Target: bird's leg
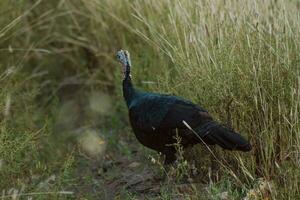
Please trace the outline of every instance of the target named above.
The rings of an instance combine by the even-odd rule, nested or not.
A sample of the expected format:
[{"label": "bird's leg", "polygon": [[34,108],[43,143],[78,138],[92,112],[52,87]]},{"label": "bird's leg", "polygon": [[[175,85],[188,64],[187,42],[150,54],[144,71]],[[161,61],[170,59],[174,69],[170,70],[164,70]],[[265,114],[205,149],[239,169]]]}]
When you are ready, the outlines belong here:
[{"label": "bird's leg", "polygon": [[176,154],[175,153],[167,152],[169,153],[165,153],[164,169],[164,173],[165,172],[163,176],[163,179],[168,179],[166,180],[170,179],[170,171],[172,174],[172,169],[174,169],[175,165],[176,158]]},{"label": "bird's leg", "polygon": [[167,166],[174,163],[176,160],[176,153],[167,153],[166,155],[165,153],[165,158],[164,165]]},{"label": "bird's leg", "polygon": [[[212,181],[217,181],[218,179],[218,163],[214,156],[211,154],[210,153],[211,167],[211,175]],[[215,149],[213,148],[210,150],[215,154],[217,153]]]}]

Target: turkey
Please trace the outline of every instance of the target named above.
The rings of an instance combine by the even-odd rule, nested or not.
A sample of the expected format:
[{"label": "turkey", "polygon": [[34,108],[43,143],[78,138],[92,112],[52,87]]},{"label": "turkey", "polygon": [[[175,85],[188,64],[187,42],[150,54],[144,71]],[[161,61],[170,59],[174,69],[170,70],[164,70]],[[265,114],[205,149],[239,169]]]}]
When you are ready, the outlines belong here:
[{"label": "turkey", "polygon": [[180,142],[183,148],[186,148],[193,145],[204,142],[209,145],[218,145],[224,149],[231,150],[245,151],[250,151],[252,147],[249,142],[240,135],[215,121],[213,119],[206,110],[188,100],[175,96],[156,93],[143,92],[135,89],[132,83],[131,72],[131,63],[130,56],[128,51],[121,50],[117,52],[117,60],[122,64],[123,80],[123,95],[129,111],[129,119],[134,133],[138,141],[145,146],[165,155],[165,164],[170,164],[176,161],[176,150],[173,144],[177,142],[176,135],[181,138]]}]

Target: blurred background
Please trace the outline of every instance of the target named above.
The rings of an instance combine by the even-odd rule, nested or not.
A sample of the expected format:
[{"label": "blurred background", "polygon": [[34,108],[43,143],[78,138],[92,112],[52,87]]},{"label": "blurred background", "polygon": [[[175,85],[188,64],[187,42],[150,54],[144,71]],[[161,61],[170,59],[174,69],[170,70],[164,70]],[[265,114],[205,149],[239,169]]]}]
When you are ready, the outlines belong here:
[{"label": "blurred background", "polygon": [[[300,2],[296,0],[231,1],[213,0],[209,1],[131,0],[80,0],[76,1],[66,0],[47,1],[43,0],[22,0],[18,1],[0,0],[0,189],[2,198],[20,199],[24,198],[41,199],[243,199],[299,199],[300,130]],[[209,110],[213,117],[224,124],[230,121],[233,127],[250,140],[254,148],[250,154],[224,151],[214,146],[213,150],[221,162],[213,159],[204,146],[198,145],[185,156],[172,175],[160,181],[155,178],[164,176],[160,157],[137,142],[128,123],[127,109],[123,101],[121,86],[122,79],[121,68],[115,60],[115,52],[121,48],[129,50],[133,64],[132,74],[135,85],[144,90],[178,95],[187,98]],[[192,183],[182,183],[182,177],[190,177]]]}]

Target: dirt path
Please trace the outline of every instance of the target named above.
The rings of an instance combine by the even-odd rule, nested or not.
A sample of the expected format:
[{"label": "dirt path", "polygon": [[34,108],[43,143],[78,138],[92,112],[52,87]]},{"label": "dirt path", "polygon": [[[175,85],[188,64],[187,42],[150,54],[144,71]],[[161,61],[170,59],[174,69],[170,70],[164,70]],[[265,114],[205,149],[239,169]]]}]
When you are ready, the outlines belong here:
[{"label": "dirt path", "polygon": [[[143,199],[160,196],[160,189],[162,178],[159,178],[155,171],[155,166],[149,164],[151,163],[142,163],[140,156],[136,154],[130,157],[132,158],[123,157],[119,157],[112,160],[107,158],[103,161],[94,161],[90,160],[86,161],[82,161],[77,173],[80,178],[80,182],[75,188],[77,192],[75,192],[79,198],[89,196],[93,199],[121,199],[132,196],[134,198]],[[85,194],[89,193],[89,195]]]},{"label": "dirt path", "polygon": [[121,156],[114,158],[113,160],[107,157],[104,161],[84,161],[78,170],[78,175],[81,181],[76,188],[77,198],[81,198],[96,199],[143,199],[184,199],[195,196],[195,188],[202,188],[198,191],[205,189],[205,185],[194,183],[192,184],[187,182],[179,183],[172,182],[172,181],[164,176],[161,169],[150,161],[145,159],[141,153],[135,153],[129,157]]}]

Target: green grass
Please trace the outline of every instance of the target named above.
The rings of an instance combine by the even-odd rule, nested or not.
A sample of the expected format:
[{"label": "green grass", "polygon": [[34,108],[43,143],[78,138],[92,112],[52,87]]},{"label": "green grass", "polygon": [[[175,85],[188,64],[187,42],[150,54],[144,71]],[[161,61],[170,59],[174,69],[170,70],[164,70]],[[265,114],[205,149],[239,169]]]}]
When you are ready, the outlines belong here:
[{"label": "green grass", "polygon": [[[113,55],[120,48],[130,50],[133,61],[133,76],[135,84],[144,90],[175,94],[190,99],[206,108],[219,121],[226,123],[229,117],[234,128],[250,139],[254,148],[250,154],[222,151],[218,148],[213,148],[214,153],[219,157],[222,164],[216,164],[218,178],[212,182],[207,190],[208,198],[217,199],[219,194],[227,190],[231,198],[239,199],[251,194],[258,199],[268,196],[274,199],[299,199],[300,111],[300,19],[300,5],[297,0],[233,1],[172,1],[168,0],[122,1],[95,0],[87,1],[16,1],[2,0],[0,4],[0,88],[0,190],[6,193],[12,188],[16,188],[23,193],[72,190],[76,184],[76,169],[80,168],[80,148],[77,144],[77,136],[84,135],[83,129],[90,128],[98,130],[107,141],[108,147],[107,154],[131,156],[131,144],[136,142],[128,126],[126,110],[121,93],[121,70]],[[196,147],[192,153],[192,160],[198,169],[209,172],[209,156],[205,147]],[[52,175],[57,177],[46,190],[37,186]],[[268,184],[272,189],[269,195],[259,191],[259,184]],[[88,104],[103,96],[100,110]],[[161,199],[172,199],[171,193],[168,188],[161,193]],[[135,195],[128,191],[122,192],[127,199],[134,199]],[[67,196],[52,194],[59,199]],[[47,199],[48,195],[36,196]],[[106,101],[107,95],[112,99]],[[154,84],[146,84],[149,80]],[[147,155],[150,151],[143,150]]]}]

